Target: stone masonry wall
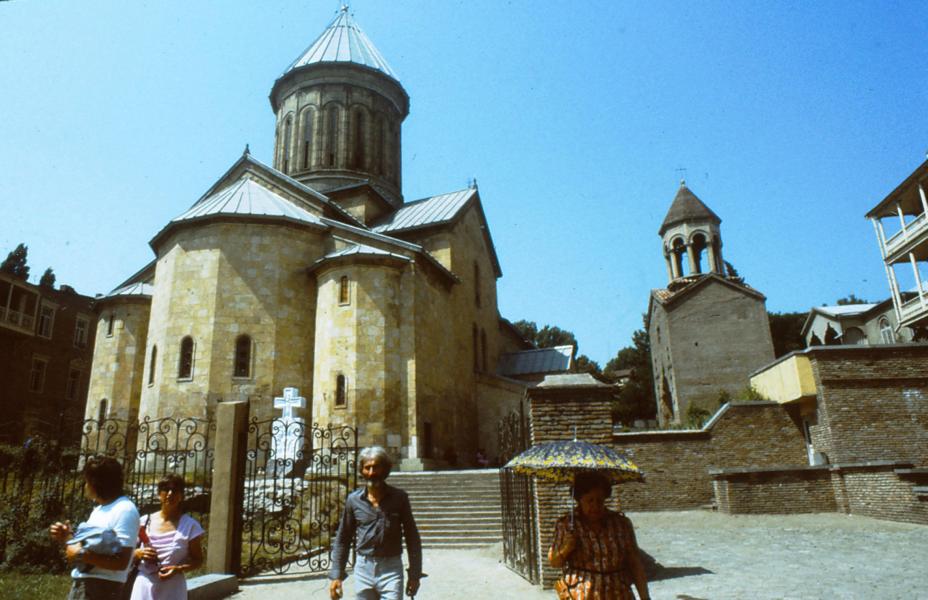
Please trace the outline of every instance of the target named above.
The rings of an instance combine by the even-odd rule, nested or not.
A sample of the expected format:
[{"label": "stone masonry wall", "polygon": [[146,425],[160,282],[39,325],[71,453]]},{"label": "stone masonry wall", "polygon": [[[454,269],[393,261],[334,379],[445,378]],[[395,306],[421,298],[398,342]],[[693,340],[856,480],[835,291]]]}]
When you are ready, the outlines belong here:
[{"label": "stone masonry wall", "polygon": [[[135,299],[125,300],[116,298],[107,302],[100,312],[97,325],[98,333],[95,342],[87,405],[84,418],[97,418],[102,399],[107,399],[109,406],[108,413],[112,418],[131,420],[137,419],[144,375],[148,373],[145,367],[146,347],[150,308],[150,300]],[[113,334],[107,335],[109,318],[113,319]]]},{"label": "stone masonry wall", "polygon": [[847,465],[832,467],[832,481],[837,495],[838,491],[844,497],[839,509],[850,514],[888,520],[916,523],[928,525],[928,497],[916,495],[913,489],[918,483],[928,482],[928,478],[913,479],[903,474],[909,464],[888,462],[884,464],[875,464]]},{"label": "stone masonry wall", "polygon": [[928,464],[928,345],[913,344],[898,346],[815,348],[806,351],[810,358],[818,390],[818,424],[811,428],[814,446],[825,453],[832,464],[840,464],[890,460],[911,462],[920,465]]},{"label": "stone masonry wall", "polygon": [[752,470],[748,469],[722,470],[713,472],[713,484],[719,512],[730,514],[775,514],[832,512],[836,510],[835,496],[832,487],[831,475],[827,466],[786,469],[777,468]]}]

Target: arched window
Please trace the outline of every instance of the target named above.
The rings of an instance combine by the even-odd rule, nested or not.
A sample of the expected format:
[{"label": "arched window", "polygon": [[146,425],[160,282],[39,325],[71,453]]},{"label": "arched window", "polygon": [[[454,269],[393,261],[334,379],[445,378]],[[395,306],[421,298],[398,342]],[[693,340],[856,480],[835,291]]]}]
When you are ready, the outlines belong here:
[{"label": "arched window", "polygon": [[178,378],[184,379],[188,379],[192,378],[193,360],[193,355],[194,345],[192,337],[186,335],[181,342],[178,366]]},{"label": "arched window", "polygon": [[155,376],[155,372],[157,356],[157,346],[153,345],[151,354],[148,377],[148,384],[151,385],[154,383]]},{"label": "arched window", "polygon": [[[690,251],[693,253],[693,258],[695,266],[695,274],[702,273],[703,271],[703,255],[706,251],[708,246],[706,237],[703,234],[699,233],[692,238]],[[708,271],[712,270],[711,265],[708,265]]]},{"label": "arched window", "polygon": [[284,130],[282,170],[285,173],[289,173],[289,165],[291,149],[292,119],[289,115],[286,120]]},{"label": "arched window", "polygon": [[107,337],[112,337],[114,330],[114,323],[115,317],[113,312],[110,312],[108,317],[107,324],[107,334],[106,332]]},{"label": "arched window", "polygon": [[479,372],[480,361],[479,363],[479,349],[478,330],[476,324],[472,324],[472,336],[473,358],[473,369],[474,373]]},{"label": "arched window", "polygon": [[346,305],[350,303],[350,282],[348,276],[342,276],[339,281],[338,296],[338,301],[340,305]]},{"label": "arched window", "polygon": [[488,356],[487,347],[487,339],[485,330],[481,328],[481,367],[483,372],[487,372],[487,354]]},{"label": "arched window", "polygon": [[313,138],[314,120],[315,112],[312,110],[307,110],[303,112],[302,125],[302,141],[302,169],[308,169],[311,164],[312,142]]},{"label": "arched window", "polygon": [[347,383],[346,378],[343,374],[338,374],[336,378],[335,406],[343,407],[346,406]]},{"label": "arched window", "polygon": [[353,168],[364,169],[366,160],[365,151],[366,116],[364,112],[359,109],[354,111],[352,133],[352,164]]},{"label": "arched window", "polygon": [[682,239],[676,238],[672,243],[671,251],[673,256],[673,265],[676,277],[681,277],[685,275],[684,266],[684,257],[686,254],[686,247]]},{"label": "arched window", "polygon": [[252,341],[249,335],[240,335],[236,340],[235,345],[234,368],[234,377],[241,378],[246,378],[250,377]]},{"label": "arched window", "polygon": [[475,260],[473,265],[474,279],[474,285],[475,303],[477,307],[481,307],[481,290],[480,273],[479,266]]},{"label": "arched window", "polygon": [[373,140],[371,144],[372,156],[372,171],[378,175],[382,175],[384,170],[383,161],[383,141],[384,137],[383,133],[384,125],[383,117],[379,115],[374,120],[372,133],[373,135]]},{"label": "arched window", "polygon": [[889,344],[895,343],[895,335],[889,320],[885,317],[881,317],[879,321],[879,327],[882,343]]},{"label": "arched window", "polygon": [[98,427],[102,427],[102,425],[107,416],[108,403],[106,398],[100,400],[98,408],[98,416],[97,414]]},{"label": "arched window", "polygon": [[330,106],[327,110],[326,114],[325,133],[325,147],[324,158],[326,166],[335,166],[338,147],[337,141],[338,129],[338,107],[334,106]]}]

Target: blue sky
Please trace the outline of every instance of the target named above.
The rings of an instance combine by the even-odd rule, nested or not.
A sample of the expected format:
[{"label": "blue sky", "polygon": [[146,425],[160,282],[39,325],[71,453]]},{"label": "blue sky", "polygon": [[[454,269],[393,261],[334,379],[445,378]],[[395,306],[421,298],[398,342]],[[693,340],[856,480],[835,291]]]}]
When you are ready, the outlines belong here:
[{"label": "blue sky", "polygon": [[[924,160],[928,144],[928,4],[921,2],[700,2],[696,3],[419,1],[353,1],[356,20],[396,71],[412,100],[403,131],[404,194],[408,200],[462,188],[476,176],[504,274],[497,284],[502,316],[553,324],[576,332],[581,351],[604,365],[640,325],[650,289],[667,284],[658,230],[685,169],[688,186],[721,217],[725,257],[767,298],[769,311],[805,310],[850,294],[881,300],[889,293],[873,232],[863,215]],[[88,294],[107,292],[154,257],[146,242],[168,221],[186,209],[236,160],[247,142],[258,159],[270,164],[275,122],[267,97],[274,80],[327,25],[340,5],[333,1],[12,1],[0,2],[0,202],[0,254],[25,241],[34,278],[51,265],[61,282]]]}]

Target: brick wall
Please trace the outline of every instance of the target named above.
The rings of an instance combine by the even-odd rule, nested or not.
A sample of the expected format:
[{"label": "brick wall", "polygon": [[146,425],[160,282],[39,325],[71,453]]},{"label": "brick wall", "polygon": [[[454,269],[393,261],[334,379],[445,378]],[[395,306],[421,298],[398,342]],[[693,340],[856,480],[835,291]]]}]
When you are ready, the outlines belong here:
[{"label": "brick wall", "polygon": [[882,464],[840,465],[832,468],[832,479],[836,488],[840,488],[846,498],[840,508],[850,514],[889,520],[924,524],[928,525],[928,498],[917,496],[912,488],[924,481],[928,483],[928,472],[919,477],[911,477],[905,474],[909,465],[891,462]]},{"label": "brick wall", "polygon": [[814,348],[805,351],[810,357],[818,393],[818,424],[811,428],[814,447],[825,453],[832,464],[849,464],[877,461],[901,461],[928,465],[928,345],[913,344],[896,346]]},{"label": "brick wall", "polygon": [[833,512],[837,509],[831,474],[826,466],[786,468],[713,470],[712,475],[718,511],[730,514],[775,514]]},{"label": "brick wall", "polygon": [[613,443],[646,472],[646,483],[621,485],[620,495],[623,508],[629,510],[658,510],[695,508],[712,503],[714,495],[710,469],[765,467],[806,464],[807,460],[801,432],[783,408],[776,403],[760,402],[756,403],[731,403],[702,430],[615,434]]}]

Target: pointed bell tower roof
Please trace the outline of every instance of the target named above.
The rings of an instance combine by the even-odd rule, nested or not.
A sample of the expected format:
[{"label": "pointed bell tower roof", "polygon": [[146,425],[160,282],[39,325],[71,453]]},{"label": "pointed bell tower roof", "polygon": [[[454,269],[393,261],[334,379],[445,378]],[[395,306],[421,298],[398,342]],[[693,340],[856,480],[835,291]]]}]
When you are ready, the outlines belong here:
[{"label": "pointed bell tower roof", "polygon": [[356,23],[350,13],[348,6],[342,6],[338,14],[325,30],[285,71],[285,75],[294,70],[314,64],[336,62],[349,62],[376,70],[398,81],[398,77],[377,49]]},{"label": "pointed bell tower roof", "polygon": [[689,221],[710,221],[716,224],[721,224],[721,219],[692,192],[686,185],[685,181],[681,181],[680,187],[661,226],[658,234],[662,236],[667,229],[679,223]]}]

